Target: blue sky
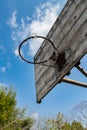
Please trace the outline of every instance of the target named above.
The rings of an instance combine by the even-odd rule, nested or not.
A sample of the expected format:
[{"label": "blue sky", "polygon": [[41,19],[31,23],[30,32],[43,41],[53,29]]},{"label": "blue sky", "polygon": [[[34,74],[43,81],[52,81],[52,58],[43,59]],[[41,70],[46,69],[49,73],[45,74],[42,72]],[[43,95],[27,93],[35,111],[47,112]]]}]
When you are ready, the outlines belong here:
[{"label": "blue sky", "polygon": [[[68,84],[62,83],[58,85],[43,99],[41,104],[37,104],[36,101],[35,83],[34,70],[34,66],[28,64],[24,62],[19,58],[17,50],[18,46],[22,40],[34,34],[46,36],[46,35],[56,19],[58,15],[64,6],[67,0],[49,0],[51,1],[43,0],[9,0],[3,1],[5,0],[0,0],[0,84],[4,84],[8,86],[12,85],[14,89],[17,93],[17,99],[19,108],[20,107],[25,107],[30,111],[41,114],[46,115],[57,113],[59,111],[64,113],[69,110],[76,104],[77,104],[82,101],[87,99],[87,89],[75,86]],[[36,44],[38,41],[34,43],[32,42],[26,50],[26,56],[30,57],[34,56],[35,53],[40,45],[40,43]],[[78,80],[87,83],[87,78],[84,77],[77,69],[73,69],[71,72],[70,78]],[[85,56],[82,60],[82,65],[87,71],[87,64],[86,59],[87,61],[87,56]],[[50,23],[49,21],[50,18]]]}]

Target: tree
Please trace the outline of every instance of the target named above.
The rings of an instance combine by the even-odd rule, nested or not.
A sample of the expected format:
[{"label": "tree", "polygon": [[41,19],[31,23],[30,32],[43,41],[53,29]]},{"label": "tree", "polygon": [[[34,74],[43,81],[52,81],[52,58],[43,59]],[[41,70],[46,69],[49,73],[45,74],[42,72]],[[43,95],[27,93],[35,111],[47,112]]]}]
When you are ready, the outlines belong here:
[{"label": "tree", "polygon": [[61,130],[61,129],[64,124],[64,116],[60,113],[57,114],[55,119],[49,119],[51,118],[47,119],[46,123],[47,129],[48,130]]},{"label": "tree", "polygon": [[85,128],[83,128],[82,124],[80,122],[74,121],[70,124],[66,122],[67,123],[63,123],[65,124],[63,125],[61,130],[85,130]]},{"label": "tree", "polygon": [[44,130],[85,130],[87,129],[83,127],[81,123],[82,122],[72,121],[72,123],[65,122],[64,117],[61,113],[58,113],[55,119],[51,119],[49,118],[46,122],[45,126],[46,126]]},{"label": "tree", "polygon": [[68,119],[69,117],[68,121],[71,122],[74,120],[78,122],[81,122],[83,126],[87,128],[87,101],[83,101],[73,107],[71,111],[69,112]]},{"label": "tree", "polygon": [[71,125],[71,130],[85,130],[82,125],[81,122],[73,121]]},{"label": "tree", "polygon": [[14,120],[15,117],[16,119],[17,113],[18,110],[15,108],[16,104],[16,100],[15,96],[16,98],[16,93],[12,91],[11,87],[9,90],[6,88],[2,88],[1,86],[0,93],[0,127],[3,126],[9,122],[9,121]]},{"label": "tree", "polygon": [[71,130],[71,125],[69,123],[65,122],[61,129],[62,130]]},{"label": "tree", "polygon": [[10,89],[4,87],[0,87],[0,130],[20,130],[24,129],[25,130],[25,126],[26,128],[26,130],[30,130],[31,127],[33,123],[33,121],[30,117],[26,117],[24,113],[25,110],[23,110],[25,109],[21,110],[17,108],[16,107],[17,102],[16,99],[16,92],[13,91],[12,87],[8,88]]},{"label": "tree", "polygon": [[64,124],[65,119],[64,118],[63,114],[62,114],[59,112],[56,117],[56,123],[58,130],[62,129],[61,128]]}]

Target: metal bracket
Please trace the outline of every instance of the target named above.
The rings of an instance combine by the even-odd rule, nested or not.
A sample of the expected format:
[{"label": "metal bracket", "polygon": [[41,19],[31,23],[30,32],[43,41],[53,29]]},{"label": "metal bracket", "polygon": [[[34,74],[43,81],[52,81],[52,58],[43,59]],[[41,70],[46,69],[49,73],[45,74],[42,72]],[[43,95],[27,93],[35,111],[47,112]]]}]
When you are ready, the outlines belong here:
[{"label": "metal bracket", "polygon": [[[63,82],[68,83],[79,86],[87,88],[87,83],[85,83],[77,81],[67,78],[63,78],[62,81]],[[80,65],[80,60],[75,66],[83,75],[87,77],[87,73]]]},{"label": "metal bracket", "polygon": [[76,66],[76,67],[83,75],[87,77],[87,72],[79,65]]},{"label": "metal bracket", "polygon": [[68,83],[79,86],[87,88],[87,84],[82,82],[76,81],[68,78],[64,78],[63,77],[62,82]]}]

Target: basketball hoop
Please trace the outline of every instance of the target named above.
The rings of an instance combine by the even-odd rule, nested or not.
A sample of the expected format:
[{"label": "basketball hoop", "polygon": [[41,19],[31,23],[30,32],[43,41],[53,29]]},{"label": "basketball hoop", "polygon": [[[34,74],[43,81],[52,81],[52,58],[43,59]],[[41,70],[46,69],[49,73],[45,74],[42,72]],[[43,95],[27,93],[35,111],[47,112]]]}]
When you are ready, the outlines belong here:
[{"label": "basketball hoop", "polygon": [[[87,52],[87,0],[81,1],[83,0],[71,0],[73,1],[68,0],[64,8],[60,14],[56,21],[53,25],[51,29],[48,34],[49,37],[39,36],[38,36],[35,34],[27,38],[20,43],[18,50],[21,59],[28,63],[33,64],[36,66],[34,68],[35,70],[36,91],[36,99],[37,103],[40,103],[43,98],[54,88],[57,84],[62,82],[71,84],[87,88],[87,83],[82,82],[75,80],[70,79],[65,77],[67,75],[69,75],[73,67],[76,67],[86,78],[87,76],[87,72],[84,68],[80,66],[80,61],[82,58]],[[38,38],[44,39],[44,41],[40,49],[38,49],[38,53],[36,54],[34,58],[34,62],[32,62],[26,59],[22,55],[21,51],[22,45],[26,42],[31,39],[35,39]],[[51,39],[55,39],[53,41],[49,40]],[[54,50],[50,50],[52,49],[50,48],[51,46],[52,48]],[[50,45],[50,47],[48,46],[49,43]],[[44,66],[48,66],[49,67],[44,67]]]},{"label": "basketball hoop", "polygon": [[47,66],[49,66],[53,67],[54,66],[43,64],[43,63],[47,62],[50,58],[50,57],[47,59],[43,61],[37,62],[33,62],[28,60],[24,58],[21,52],[21,49],[24,43],[26,43],[28,40],[33,39],[39,38],[42,39],[47,40],[58,53],[60,54],[60,53],[56,47],[54,45],[52,41],[48,38],[43,36],[39,36],[35,35],[36,36],[31,36],[23,40],[20,44],[18,49],[19,55],[21,58],[21,59],[30,64],[39,64]]}]

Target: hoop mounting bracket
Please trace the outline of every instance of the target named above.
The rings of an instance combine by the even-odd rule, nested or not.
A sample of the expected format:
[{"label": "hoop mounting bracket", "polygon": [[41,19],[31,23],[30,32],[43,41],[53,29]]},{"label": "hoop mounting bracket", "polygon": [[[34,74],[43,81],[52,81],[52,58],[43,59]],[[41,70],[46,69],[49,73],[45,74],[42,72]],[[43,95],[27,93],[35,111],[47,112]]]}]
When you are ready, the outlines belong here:
[{"label": "hoop mounting bracket", "polygon": [[64,78],[63,77],[62,82],[68,83],[79,86],[86,88],[87,88],[87,84],[82,82],[76,81],[68,78]]}]

